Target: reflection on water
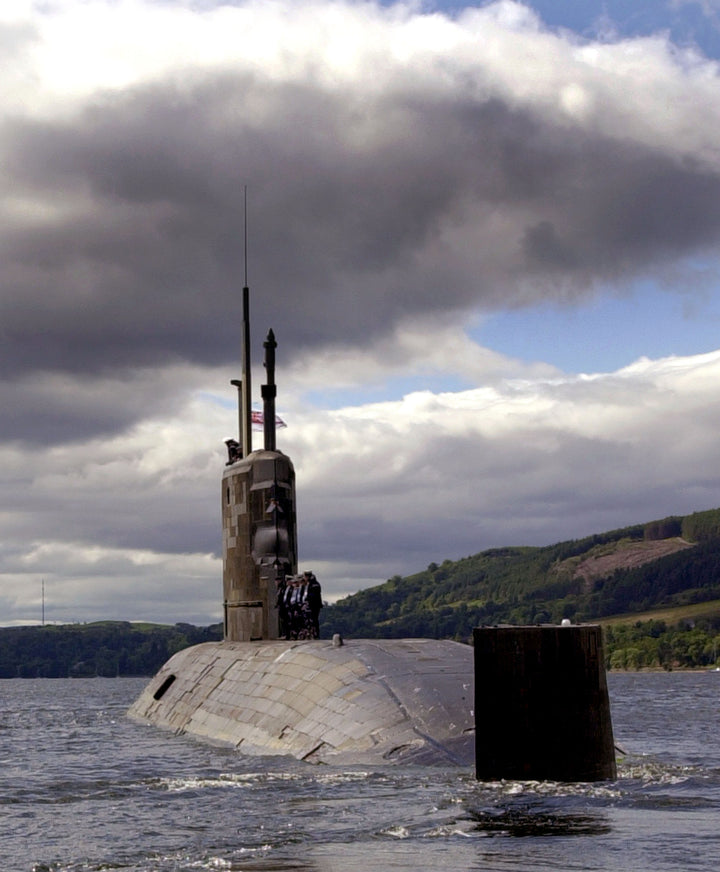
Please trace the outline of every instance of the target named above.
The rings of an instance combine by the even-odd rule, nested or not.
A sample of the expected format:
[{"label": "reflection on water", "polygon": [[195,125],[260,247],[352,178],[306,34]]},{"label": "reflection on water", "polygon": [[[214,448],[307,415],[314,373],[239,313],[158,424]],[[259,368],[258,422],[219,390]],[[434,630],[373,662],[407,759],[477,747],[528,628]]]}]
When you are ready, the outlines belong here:
[{"label": "reflection on water", "polygon": [[475,830],[491,836],[523,837],[572,836],[589,836],[609,833],[611,828],[607,821],[601,817],[588,814],[567,814],[538,811],[529,806],[525,808],[514,808],[471,812],[470,817],[475,823]]}]

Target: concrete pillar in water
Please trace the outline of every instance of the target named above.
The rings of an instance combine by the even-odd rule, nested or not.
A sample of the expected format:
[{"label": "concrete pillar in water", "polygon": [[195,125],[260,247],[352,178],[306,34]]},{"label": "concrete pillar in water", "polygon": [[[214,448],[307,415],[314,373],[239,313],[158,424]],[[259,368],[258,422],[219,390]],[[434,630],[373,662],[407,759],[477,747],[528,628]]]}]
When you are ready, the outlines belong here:
[{"label": "concrete pillar in water", "polygon": [[476,749],[476,775],[479,780],[549,780],[569,782],[616,779],[615,752],[603,652],[601,627],[595,625],[543,626],[509,626],[478,628],[474,630]]}]

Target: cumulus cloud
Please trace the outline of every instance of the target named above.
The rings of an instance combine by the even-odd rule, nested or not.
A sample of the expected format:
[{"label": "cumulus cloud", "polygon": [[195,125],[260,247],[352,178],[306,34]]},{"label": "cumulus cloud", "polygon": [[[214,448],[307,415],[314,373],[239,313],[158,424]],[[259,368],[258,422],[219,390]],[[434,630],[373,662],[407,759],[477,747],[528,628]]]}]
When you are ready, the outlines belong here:
[{"label": "cumulus cloud", "polygon": [[501,2],[451,18],[398,7],[319,2],[200,7],[172,4],[89,2],[27,7],[6,24],[22,86],[3,108],[0,143],[3,155],[2,308],[4,370],[17,373],[50,369],[77,372],[161,364],[173,357],[204,364],[224,363],[235,357],[237,291],[243,275],[243,185],[250,186],[250,274],[262,290],[256,305],[259,323],[273,322],[294,349],[340,342],[357,347],[394,329],[409,317],[454,313],[459,320],[470,311],[587,294],[600,282],[629,280],[713,247],[720,227],[717,64],[658,38],[588,44],[545,29],[535,15],[517,3]]},{"label": "cumulus cloud", "polygon": [[[162,615],[152,591],[176,580],[194,615],[209,614],[207,592],[219,577],[216,492],[223,461],[218,440],[234,427],[233,395],[227,388],[239,360],[239,291],[244,279],[244,187],[248,188],[248,259],[255,349],[270,325],[281,340],[282,398],[291,426],[284,435],[300,481],[301,553],[329,578],[331,595],[442,559],[513,541],[541,542],[563,530],[563,536],[714,503],[712,427],[715,407],[704,374],[714,373],[714,357],[640,362],[615,374],[582,378],[505,357],[470,341],[464,328],[489,312],[550,301],[563,304],[650,278],[682,290],[698,276],[713,281],[720,228],[719,78],[716,62],[661,36],[589,40],[549,28],[525,5],[505,0],[450,16],[408,5],[338,2],[157,3],[150,0],[22,0],[0,9],[0,44],[9,69],[0,85],[0,402],[0,473],[4,497],[1,565],[7,620],[21,620],[30,597],[22,579],[50,577],[91,614],[122,609],[130,590],[151,618]],[[396,379],[423,388],[387,404],[369,404],[367,393]],[[677,431],[673,410],[683,410],[684,439]]]}]

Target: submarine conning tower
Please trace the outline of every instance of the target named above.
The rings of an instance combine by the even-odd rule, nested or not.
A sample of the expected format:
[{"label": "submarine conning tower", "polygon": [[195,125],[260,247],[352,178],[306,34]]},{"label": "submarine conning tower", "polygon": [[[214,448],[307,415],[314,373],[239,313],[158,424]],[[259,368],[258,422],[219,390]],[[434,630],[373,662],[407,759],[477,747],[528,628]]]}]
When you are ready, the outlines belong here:
[{"label": "submarine conning tower", "polygon": [[226,467],[222,481],[224,627],[224,638],[228,641],[248,641],[279,638],[278,610],[276,604],[278,584],[288,574],[297,573],[295,497],[295,475],[293,465],[288,457],[278,451],[258,450]]},{"label": "submarine conning tower", "polygon": [[226,641],[241,642],[279,638],[280,633],[277,600],[278,585],[289,575],[297,573],[297,547],[294,468],[290,459],[276,448],[275,382],[274,378],[276,341],[271,329],[264,344],[267,383],[262,386],[264,445],[262,450],[252,451],[252,430],[249,319],[249,292],[247,286],[243,288],[243,333],[242,380],[230,382],[238,387],[240,441],[227,440],[229,459],[222,480],[224,637]]}]

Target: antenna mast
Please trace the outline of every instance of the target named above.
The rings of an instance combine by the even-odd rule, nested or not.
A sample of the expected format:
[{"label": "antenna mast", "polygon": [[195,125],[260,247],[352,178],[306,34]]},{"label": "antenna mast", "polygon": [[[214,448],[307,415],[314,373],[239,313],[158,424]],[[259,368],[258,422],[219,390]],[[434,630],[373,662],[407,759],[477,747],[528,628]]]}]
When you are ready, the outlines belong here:
[{"label": "antenna mast", "polygon": [[240,439],[243,457],[247,457],[252,452],[251,387],[250,342],[249,311],[248,264],[247,237],[247,186],[244,186],[244,282],[242,303],[243,309],[243,324],[241,390],[241,428]]}]

